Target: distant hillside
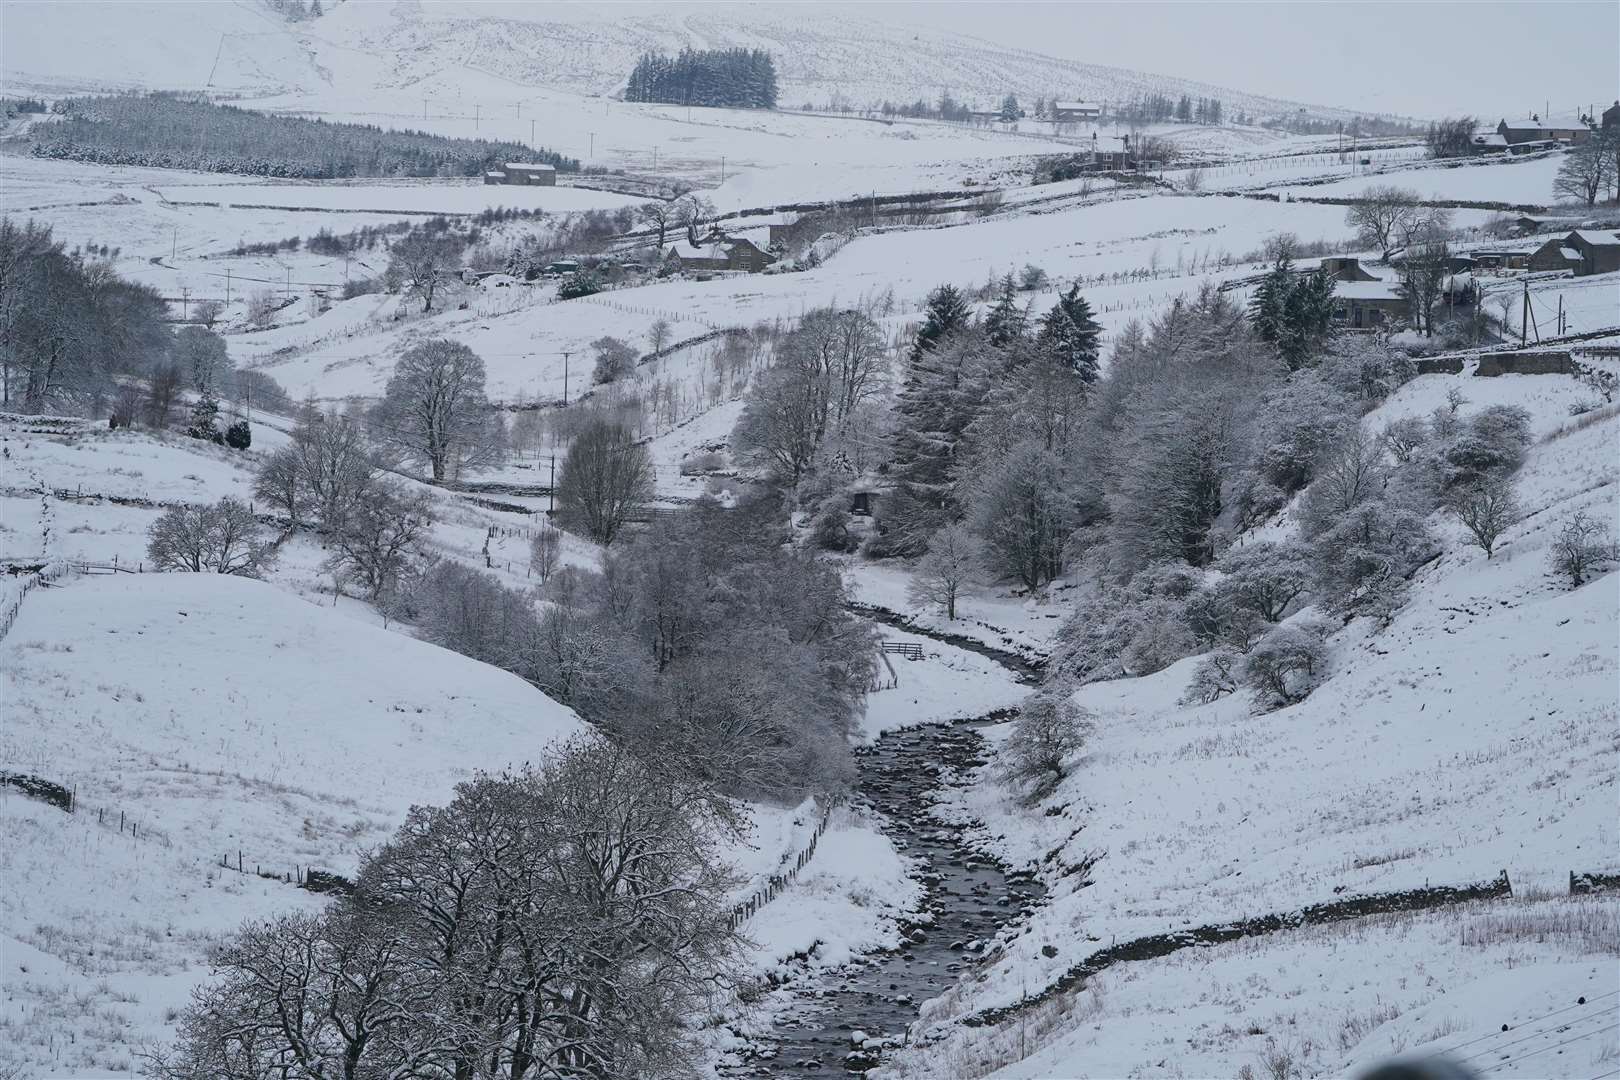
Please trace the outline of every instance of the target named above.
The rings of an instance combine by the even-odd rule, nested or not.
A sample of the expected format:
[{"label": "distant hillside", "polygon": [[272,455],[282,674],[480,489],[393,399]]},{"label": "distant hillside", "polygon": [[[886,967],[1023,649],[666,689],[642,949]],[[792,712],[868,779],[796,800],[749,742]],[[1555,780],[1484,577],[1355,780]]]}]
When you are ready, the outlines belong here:
[{"label": "distant hillside", "polygon": [[[1220,97],[1230,116],[1241,110],[1258,117],[1296,111],[1298,104],[1170,76],[1066,60],[953,34],[820,15],[783,5],[588,5],[452,2],[336,3],[319,19],[290,24],[256,3],[199,5],[168,0],[68,5],[22,0],[9,4],[1,56],[7,84],[25,88],[152,87],[252,91],[390,88],[453,93],[469,70],[524,84],[599,96],[621,92],[638,56],[648,51],[678,52],[682,47],[765,49],[775,56],[783,106],[824,105],[839,97],[855,105],[937,98],[943,88],[960,101],[990,104],[1009,91],[1031,101],[1038,95],[1120,101],[1151,94]],[[1349,110],[1313,108],[1323,116],[1350,115]]]}]

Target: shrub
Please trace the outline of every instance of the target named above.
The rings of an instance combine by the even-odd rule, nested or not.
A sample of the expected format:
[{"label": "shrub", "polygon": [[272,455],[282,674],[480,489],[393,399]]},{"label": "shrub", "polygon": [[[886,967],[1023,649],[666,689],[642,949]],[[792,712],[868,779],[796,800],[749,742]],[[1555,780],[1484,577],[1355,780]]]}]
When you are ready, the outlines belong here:
[{"label": "shrub", "polygon": [[1492,558],[1497,539],[1518,519],[1518,506],[1511,479],[1499,476],[1477,481],[1453,491],[1447,502],[1448,508],[1469,533],[1472,543],[1484,551],[1488,559]]},{"label": "shrub", "polygon": [[381,286],[377,279],[372,277],[356,277],[345,280],[342,287],[341,298],[347,300],[361,296],[375,294],[381,291]]},{"label": "shrub", "polygon": [[244,450],[251,447],[252,439],[251,427],[245,419],[238,419],[227,428],[224,434],[224,443],[233,449]]},{"label": "shrub", "polygon": [[1555,574],[1568,579],[1570,589],[1577,588],[1607,569],[1620,557],[1608,523],[1589,514],[1583,510],[1573,515],[1560,530],[1550,550],[1550,561]]},{"label": "shrub", "polygon": [[1328,656],[1322,627],[1315,625],[1277,627],[1265,636],[1242,662],[1241,683],[1253,691],[1256,706],[1264,712],[1303,701],[1322,680],[1327,670]]},{"label": "shrub", "polygon": [[1049,795],[1067,774],[1066,760],[1083,747],[1090,723],[1088,714],[1059,691],[1043,691],[1025,700],[1007,740],[1003,743],[998,756],[1000,778],[1009,788],[1022,789],[1024,801],[1032,805]]},{"label": "shrub", "polygon": [[852,552],[859,546],[859,542],[850,531],[850,513],[835,499],[828,503],[815,517],[811,525],[811,540],[818,547],[824,550],[838,552]]},{"label": "shrub", "polygon": [[601,279],[595,273],[588,271],[581,271],[564,277],[558,286],[557,295],[558,299],[565,300],[590,296],[602,291],[603,285]]},{"label": "shrub", "polygon": [[1185,704],[1207,704],[1236,691],[1238,687],[1239,668],[1243,658],[1237,651],[1229,647],[1222,646],[1207,654],[1196,668],[1183,699]]}]

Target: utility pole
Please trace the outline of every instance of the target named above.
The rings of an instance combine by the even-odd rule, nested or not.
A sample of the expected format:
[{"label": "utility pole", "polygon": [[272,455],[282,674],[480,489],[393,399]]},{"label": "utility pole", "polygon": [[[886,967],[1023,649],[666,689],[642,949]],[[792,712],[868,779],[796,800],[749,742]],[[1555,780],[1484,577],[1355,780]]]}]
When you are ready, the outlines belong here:
[{"label": "utility pole", "polygon": [[726,176],[726,159],[724,154],[721,159],[721,169],[720,182],[723,186]]},{"label": "utility pole", "polygon": [[479,129],[480,121],[481,105],[475,103],[475,131]]},{"label": "utility pole", "polygon": [[535,148],[535,126],[536,122],[535,119],[531,118],[531,149]]},{"label": "utility pole", "polygon": [[1523,289],[1523,297],[1521,315],[1521,344],[1525,344],[1527,340],[1527,335],[1530,303],[1528,285],[1528,280],[1522,281]]},{"label": "utility pole", "polygon": [[290,280],[290,274],[291,270],[290,266],[286,268],[286,280],[285,293],[286,297],[290,299],[291,295]]},{"label": "utility pole", "polygon": [[231,269],[227,269],[227,278],[225,304],[229,305],[231,298],[232,272]]},{"label": "utility pole", "polygon": [[658,167],[658,147],[656,144],[653,149],[653,170],[656,171]]},{"label": "utility pole", "polygon": [[189,321],[189,287],[182,287],[182,321]]},{"label": "utility pole", "polygon": [[423,97],[423,119],[425,122],[428,118],[428,103],[427,98]]},{"label": "utility pole", "polygon": [[177,226],[172,226],[171,237],[171,262],[177,257]]},{"label": "utility pole", "polygon": [[552,514],[554,510],[554,505],[556,481],[556,469],[555,454],[550,455],[550,479],[548,487],[548,516]]},{"label": "utility pole", "polygon": [[563,351],[564,363],[564,378],[563,401],[565,407],[568,403],[569,361],[570,355],[570,351]]}]

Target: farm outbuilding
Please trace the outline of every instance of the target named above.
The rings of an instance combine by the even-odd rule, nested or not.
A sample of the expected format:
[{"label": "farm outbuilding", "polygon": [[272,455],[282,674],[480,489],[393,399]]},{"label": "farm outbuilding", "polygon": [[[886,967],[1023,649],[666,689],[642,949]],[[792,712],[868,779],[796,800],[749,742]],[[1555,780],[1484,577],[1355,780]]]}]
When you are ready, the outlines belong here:
[{"label": "farm outbuilding", "polygon": [[1531,271],[1557,271],[1564,270],[1577,271],[1581,263],[1581,253],[1569,244],[1567,238],[1555,238],[1548,240],[1530,256],[1528,267]]},{"label": "farm outbuilding", "polygon": [[1410,306],[1398,283],[1384,280],[1368,281],[1340,281],[1335,283],[1334,298],[1334,322],[1349,329],[1370,329],[1383,327],[1403,319],[1409,314]]},{"label": "farm outbuilding", "polygon": [[1620,271],[1620,233],[1600,230],[1580,229],[1572,231],[1562,243],[1579,253],[1580,261],[1574,272],[1578,276],[1582,276]]},{"label": "farm outbuilding", "polygon": [[1060,122],[1098,121],[1102,114],[1102,107],[1097,103],[1078,101],[1057,101],[1052,104],[1052,120]]},{"label": "farm outbuilding", "polygon": [[555,186],[557,172],[555,166],[541,163],[506,163],[504,167],[505,178],[503,182],[510,185],[531,186]]}]

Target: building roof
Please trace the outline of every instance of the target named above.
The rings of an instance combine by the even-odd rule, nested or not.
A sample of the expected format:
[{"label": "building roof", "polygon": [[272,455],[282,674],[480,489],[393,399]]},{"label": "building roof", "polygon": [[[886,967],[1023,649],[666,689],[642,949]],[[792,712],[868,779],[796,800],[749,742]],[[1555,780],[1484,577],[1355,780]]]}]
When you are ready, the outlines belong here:
[{"label": "building roof", "polygon": [[1566,259],[1573,261],[1580,261],[1582,257],[1578,249],[1566,246],[1560,246],[1559,251],[1560,255]]},{"label": "building roof", "polygon": [[1101,107],[1098,103],[1078,101],[1057,101],[1052,104],[1052,109],[1067,111],[1101,111]]},{"label": "building roof", "polygon": [[1507,145],[1506,138],[1498,132],[1493,131],[1486,133],[1480,133],[1475,135],[1472,140],[1475,145],[1482,146],[1503,147]]},{"label": "building roof", "polygon": [[1379,280],[1377,281],[1335,281],[1334,286],[1334,296],[1350,299],[1373,300],[1405,300],[1397,282]]},{"label": "building roof", "polygon": [[1578,237],[1586,243],[1595,246],[1620,246],[1620,233],[1614,232],[1579,229],[1570,233],[1570,238]]},{"label": "building roof", "polygon": [[509,162],[505,164],[505,168],[509,170],[517,169],[533,171],[556,171],[553,165],[541,163],[531,163]]},{"label": "building roof", "polygon": [[488,177],[504,177],[507,175],[504,171],[496,170],[488,170],[484,175]]}]

